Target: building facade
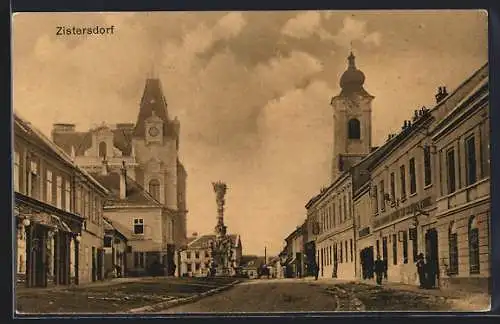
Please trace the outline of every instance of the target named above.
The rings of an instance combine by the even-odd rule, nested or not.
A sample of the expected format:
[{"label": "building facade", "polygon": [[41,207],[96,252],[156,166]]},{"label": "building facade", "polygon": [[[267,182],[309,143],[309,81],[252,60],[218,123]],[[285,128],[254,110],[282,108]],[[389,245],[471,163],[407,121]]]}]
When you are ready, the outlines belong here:
[{"label": "building facade", "polygon": [[[469,233],[482,233],[482,261],[484,266],[490,260],[483,255],[489,255],[488,233],[489,211],[489,188],[488,184],[478,190],[470,189],[475,192],[482,192],[472,199],[463,201],[463,209],[455,203],[456,192],[467,192],[466,187],[481,188],[481,180],[488,182],[487,176],[483,178],[477,173],[480,168],[468,175],[459,165],[480,164],[480,155],[476,155],[477,160],[467,160],[464,149],[479,151],[489,141],[489,137],[480,135],[480,128],[484,131],[487,117],[478,117],[469,112],[462,117],[462,121],[454,121],[452,126],[446,125],[447,117],[462,109],[465,103],[472,102],[482,95],[482,113],[487,110],[487,97],[484,93],[487,89],[487,65],[468,79],[449,95],[441,86],[436,96],[436,106],[432,109],[423,108],[414,112],[413,120],[405,121],[400,134],[390,135],[386,143],[381,147],[379,157],[370,162],[369,169],[371,176],[370,192],[372,209],[374,254],[386,262],[388,280],[410,284],[420,284],[415,263],[420,252],[424,255],[431,274],[431,285],[444,287],[445,277],[452,277],[456,267],[457,252],[458,244],[449,244],[458,236],[457,223],[462,229],[470,228]],[[467,277],[476,276],[480,279],[489,276],[489,267],[485,266],[485,270],[479,274],[469,271]],[[467,210],[467,206],[475,206],[476,202],[481,207],[466,211],[460,216],[454,214],[454,210]],[[439,129],[451,129],[459,124],[464,126],[445,136]],[[458,222],[465,222],[466,214],[470,214],[471,224],[467,225]],[[449,259],[454,269],[450,274]],[[470,240],[475,239],[475,234],[470,234]],[[462,247],[462,255],[467,251]],[[451,253],[453,258],[445,258]],[[478,239],[472,245],[477,246]],[[453,170],[455,177],[450,177]],[[462,155],[457,154],[461,148]],[[475,93],[480,89],[482,94]]]},{"label": "building facade", "polygon": [[131,236],[129,230],[119,225],[119,223],[115,223],[104,217],[104,227],[105,231],[104,242],[105,261],[104,259],[105,277],[107,278],[122,277],[127,274],[127,254],[128,240]]},{"label": "building facade", "polygon": [[174,275],[175,267],[175,223],[176,211],[168,209],[128,175],[125,166],[118,172],[110,171],[104,163],[100,174],[94,174],[95,179],[110,191],[104,207],[104,216],[116,227],[120,227],[122,232],[127,238],[126,262],[125,266],[126,270],[125,276],[138,276],[151,275],[154,267],[160,264],[164,275]]},{"label": "building facade", "polygon": [[[191,277],[209,277],[212,258],[210,245],[216,238],[215,234],[202,235],[200,236],[196,233],[188,239],[188,243],[185,249],[179,251],[178,271],[177,275],[182,277],[186,276]],[[242,245],[240,236],[237,234],[228,234],[229,237],[232,243],[232,252],[230,266],[230,275],[232,276],[236,275],[241,263],[242,253]]]},{"label": "building facade", "polygon": [[[165,219],[165,223],[173,223],[172,237],[164,238],[173,244],[168,250],[182,247],[186,242],[186,184],[187,174],[179,158],[179,145],[180,123],[177,118],[171,119],[168,114],[167,103],[163,93],[160,80],[156,78],[147,78],[139,107],[139,111],[136,123],[123,123],[112,126],[104,124],[84,132],[76,131],[75,124],[55,124],[52,133],[53,141],[72,157],[80,167],[93,174],[101,174],[104,162],[110,174],[120,174],[124,168],[127,176],[150,194],[164,209],[163,214],[168,215],[169,219]],[[127,220],[125,226],[130,226]],[[169,233],[165,230],[163,234]]]},{"label": "building facade", "polygon": [[18,281],[24,281],[27,287],[43,287],[62,284],[76,284],[103,279],[103,234],[102,205],[108,191],[86,172],[75,165],[70,157],[28,122],[14,114],[13,180],[15,197],[15,206],[14,210],[17,236],[15,254]]},{"label": "building facade", "polygon": [[490,235],[491,214],[490,181],[490,148],[488,70],[488,64],[475,74],[464,87],[468,86],[465,97],[442,113],[431,135],[432,143],[431,149],[436,158],[437,209],[436,214],[439,248],[440,285],[445,287],[458,285],[489,292],[491,242]]}]

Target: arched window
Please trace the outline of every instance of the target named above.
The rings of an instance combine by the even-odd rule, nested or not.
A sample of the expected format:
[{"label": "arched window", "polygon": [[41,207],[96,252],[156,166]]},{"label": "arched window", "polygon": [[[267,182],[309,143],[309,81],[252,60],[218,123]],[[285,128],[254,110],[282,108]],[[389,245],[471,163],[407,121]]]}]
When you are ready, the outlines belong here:
[{"label": "arched window", "polygon": [[449,235],[448,241],[449,243],[449,274],[458,274],[458,238],[457,234],[456,223],[452,221],[450,224],[449,231],[448,235]]},{"label": "arched window", "polygon": [[107,146],[105,142],[100,142],[99,145],[99,157],[105,158],[107,154]]},{"label": "arched window", "polygon": [[348,121],[348,138],[351,139],[360,139],[360,122],[358,119],[354,118]]},{"label": "arched window", "polygon": [[156,179],[154,179],[149,182],[149,192],[156,200],[160,201],[160,182]]},{"label": "arched window", "polygon": [[468,232],[469,242],[469,265],[470,273],[480,273],[479,254],[479,230],[477,224],[477,218],[474,216],[472,216],[469,221],[469,228]]}]

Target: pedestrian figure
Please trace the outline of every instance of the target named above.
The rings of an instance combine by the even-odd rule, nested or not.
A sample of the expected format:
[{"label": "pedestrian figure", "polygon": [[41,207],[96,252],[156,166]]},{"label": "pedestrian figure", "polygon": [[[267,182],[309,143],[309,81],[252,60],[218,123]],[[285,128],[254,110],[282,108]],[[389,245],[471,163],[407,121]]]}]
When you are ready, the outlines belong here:
[{"label": "pedestrian figure", "polygon": [[314,271],[315,280],[318,280],[319,272],[319,267],[316,263],[315,261],[313,265]]},{"label": "pedestrian figure", "polygon": [[425,280],[425,262],[423,253],[420,253],[417,257],[416,265],[417,269],[418,276],[419,278],[420,288],[424,288],[426,287]]},{"label": "pedestrian figure", "polygon": [[384,263],[380,258],[380,256],[377,256],[377,259],[374,264],[374,270],[376,277],[376,281],[378,285],[381,285],[382,283],[382,279],[384,271],[385,268]]}]

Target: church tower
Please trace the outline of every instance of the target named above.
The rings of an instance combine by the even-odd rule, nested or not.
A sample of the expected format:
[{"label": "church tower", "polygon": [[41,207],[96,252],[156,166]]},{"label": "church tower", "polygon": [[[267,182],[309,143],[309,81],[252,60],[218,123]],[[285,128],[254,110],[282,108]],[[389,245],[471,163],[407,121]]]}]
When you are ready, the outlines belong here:
[{"label": "church tower", "polygon": [[355,57],[351,51],[347,59],[348,63],[347,69],[340,78],[340,84],[341,90],[340,94],[332,98],[330,103],[333,109],[333,151],[331,180],[333,181],[343,172],[349,170],[349,168],[371,152],[371,122],[372,102],[374,97],[367,92],[363,86],[365,80],[365,76],[363,72],[357,69],[355,62]]}]

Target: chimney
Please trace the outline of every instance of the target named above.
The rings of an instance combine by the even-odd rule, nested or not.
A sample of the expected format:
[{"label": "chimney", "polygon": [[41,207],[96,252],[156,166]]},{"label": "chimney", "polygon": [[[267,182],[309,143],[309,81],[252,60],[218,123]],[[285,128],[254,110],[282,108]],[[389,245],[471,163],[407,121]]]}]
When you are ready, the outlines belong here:
[{"label": "chimney", "polygon": [[54,125],[53,123],[53,128],[52,132],[57,133],[70,133],[75,132],[75,124],[59,123],[55,123]]},{"label": "chimney", "polygon": [[443,86],[438,88],[438,92],[435,96],[436,100],[436,103],[439,104],[448,94],[446,89],[447,88]]},{"label": "chimney", "polygon": [[125,161],[122,161],[122,167],[120,171],[120,199],[122,200],[126,199],[126,174]]}]

